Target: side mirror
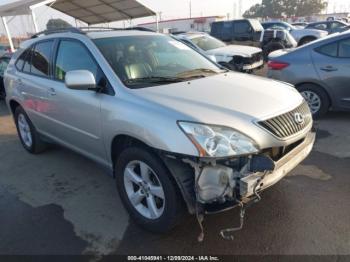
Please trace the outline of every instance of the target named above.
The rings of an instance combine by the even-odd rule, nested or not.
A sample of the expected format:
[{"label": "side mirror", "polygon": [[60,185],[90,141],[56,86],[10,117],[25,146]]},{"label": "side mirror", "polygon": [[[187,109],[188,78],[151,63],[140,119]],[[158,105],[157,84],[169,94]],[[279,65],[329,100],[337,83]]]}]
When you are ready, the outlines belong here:
[{"label": "side mirror", "polygon": [[96,88],[96,81],[94,76],[90,71],[86,70],[74,70],[67,72],[65,76],[65,83],[68,88],[76,90],[95,90]]}]

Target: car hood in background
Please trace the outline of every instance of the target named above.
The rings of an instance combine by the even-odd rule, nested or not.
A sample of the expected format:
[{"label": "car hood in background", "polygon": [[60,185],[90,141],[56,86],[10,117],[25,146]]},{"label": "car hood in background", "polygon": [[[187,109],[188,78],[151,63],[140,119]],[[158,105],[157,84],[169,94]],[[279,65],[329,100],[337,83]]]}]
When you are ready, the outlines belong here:
[{"label": "car hood in background", "polygon": [[206,51],[206,54],[210,55],[219,56],[235,56],[250,57],[254,54],[261,52],[263,51],[259,48],[247,46],[237,45],[227,45],[227,46],[210,50]]},{"label": "car hood in background", "polygon": [[213,124],[224,125],[231,123],[236,119],[252,122],[252,121],[264,119],[287,112],[295,108],[302,103],[303,98],[292,86],[265,78],[240,73],[230,72],[200,79],[167,85],[157,86],[134,90],[131,91],[140,98],[148,101],[157,108],[163,107],[188,118],[184,120],[200,121]]},{"label": "car hood in background", "polygon": [[270,53],[268,57],[269,60],[271,60],[281,56],[289,53],[295,50],[295,48],[292,48],[288,49],[283,49],[277,50],[273,52]]}]

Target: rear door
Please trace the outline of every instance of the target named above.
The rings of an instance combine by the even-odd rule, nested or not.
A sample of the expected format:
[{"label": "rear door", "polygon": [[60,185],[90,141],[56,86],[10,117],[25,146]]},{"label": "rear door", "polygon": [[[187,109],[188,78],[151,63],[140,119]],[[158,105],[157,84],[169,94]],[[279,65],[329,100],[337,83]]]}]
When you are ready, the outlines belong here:
[{"label": "rear door", "polygon": [[337,107],[350,109],[350,38],[347,39],[344,39],[333,42],[320,47],[314,50],[312,54],[314,64],[317,71],[319,75],[321,80],[327,85],[332,94],[334,101],[334,105]]},{"label": "rear door", "polygon": [[17,70],[16,81],[23,100],[22,105],[37,129],[41,132],[46,132],[47,128],[45,115],[49,108],[49,104],[47,98],[47,94],[48,88],[53,81],[51,77],[51,66],[50,62],[53,50],[54,40],[42,40],[26,50],[19,58],[16,63]]}]

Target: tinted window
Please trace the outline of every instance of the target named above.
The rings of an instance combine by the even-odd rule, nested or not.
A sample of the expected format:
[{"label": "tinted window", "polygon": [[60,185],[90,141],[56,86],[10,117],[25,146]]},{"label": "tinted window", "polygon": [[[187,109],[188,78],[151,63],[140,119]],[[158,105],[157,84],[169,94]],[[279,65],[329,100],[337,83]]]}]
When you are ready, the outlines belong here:
[{"label": "tinted window", "polygon": [[251,27],[249,23],[245,22],[236,22],[234,25],[234,29],[235,33],[249,33],[251,31]]},{"label": "tinted window", "polygon": [[80,42],[74,41],[62,40],[59,45],[56,61],[55,70],[55,78],[64,81],[65,75],[68,71],[77,70],[86,70],[90,71],[94,75],[97,81],[98,67],[88,51],[83,44],[79,43]]},{"label": "tinted window", "polygon": [[27,56],[30,51],[28,48],[27,50],[26,50],[19,56],[18,61],[17,59],[15,66],[16,64],[17,69],[21,71],[23,68],[24,63]]},{"label": "tinted window", "polygon": [[345,26],[341,23],[337,22],[332,22],[330,26],[332,29],[341,28],[339,27],[343,27]]},{"label": "tinted window", "polygon": [[315,50],[320,53],[325,55],[330,56],[336,57],[337,55],[337,51],[338,47],[337,43],[330,43],[332,44],[328,44],[320,47]]},{"label": "tinted window", "polygon": [[26,56],[24,61],[23,72],[30,73],[31,62],[32,56],[32,49],[30,49],[29,51],[28,49],[28,54]]},{"label": "tinted window", "polygon": [[327,29],[327,25],[325,24],[317,24],[313,26],[310,26],[316,29],[322,30],[326,30]]},{"label": "tinted window", "polygon": [[45,41],[47,42],[42,42],[35,45],[35,47],[32,52],[32,60],[31,73],[41,76],[49,76],[49,71],[50,59],[53,41]]},{"label": "tinted window", "polygon": [[350,39],[348,39],[346,40],[340,41],[339,44],[339,57],[346,58],[350,58]]}]

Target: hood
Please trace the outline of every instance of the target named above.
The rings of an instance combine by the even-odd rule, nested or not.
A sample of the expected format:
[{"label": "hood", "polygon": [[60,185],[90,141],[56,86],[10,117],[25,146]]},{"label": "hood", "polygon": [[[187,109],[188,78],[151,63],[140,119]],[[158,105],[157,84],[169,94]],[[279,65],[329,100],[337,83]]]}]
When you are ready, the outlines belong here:
[{"label": "hood", "polygon": [[253,54],[258,53],[263,51],[259,48],[247,46],[237,45],[227,45],[227,46],[210,50],[209,50],[205,52],[209,55],[224,56],[234,56],[236,55],[244,57],[251,57]]},{"label": "hood", "polygon": [[303,99],[299,93],[290,85],[265,78],[240,73],[230,72],[195,80],[188,82],[184,82],[133,90],[130,91],[143,99],[150,101],[153,105],[158,104],[157,108],[162,107],[170,110],[179,113],[183,120],[188,120],[221,125],[225,125],[233,120],[232,118],[252,122],[250,121],[265,119],[291,110],[300,105]]}]

